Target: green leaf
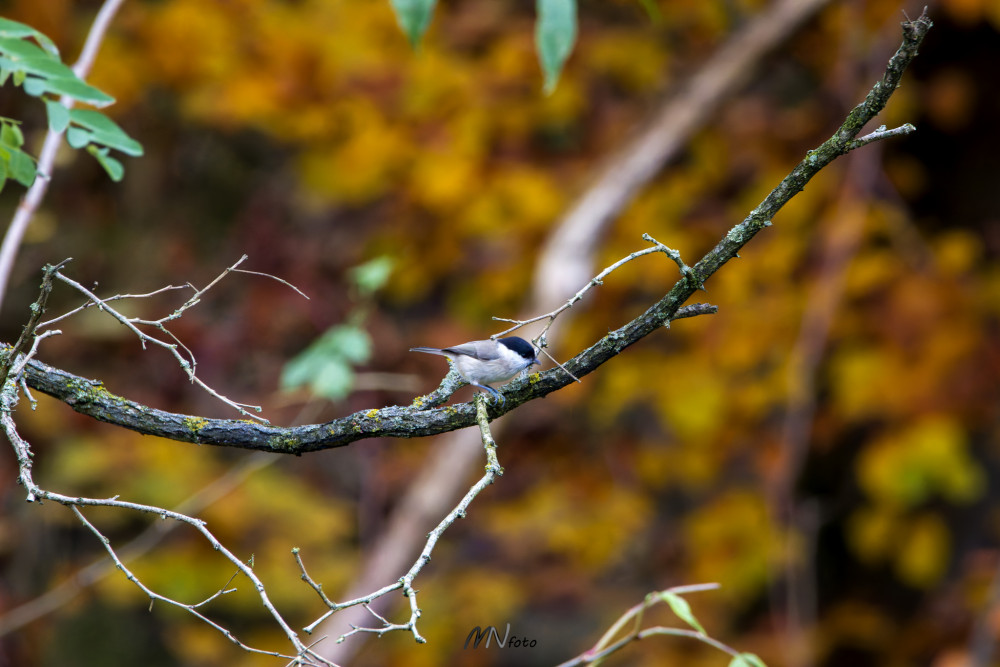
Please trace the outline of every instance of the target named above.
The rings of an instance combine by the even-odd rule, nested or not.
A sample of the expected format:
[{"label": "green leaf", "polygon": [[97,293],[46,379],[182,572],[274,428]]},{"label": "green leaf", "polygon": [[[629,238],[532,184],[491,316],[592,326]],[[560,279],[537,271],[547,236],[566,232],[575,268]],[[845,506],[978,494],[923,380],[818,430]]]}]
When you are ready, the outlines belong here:
[{"label": "green leaf", "polygon": [[74,109],[69,111],[69,116],[72,123],[90,130],[91,136],[90,141],[106,146],[132,156],[140,156],[144,153],[141,144],[128,136],[120,126],[103,114],[94,110]]},{"label": "green leaf", "polygon": [[26,187],[30,187],[33,183],[37,174],[37,170],[34,162],[28,154],[20,150],[12,150],[9,158],[10,176]]},{"label": "green leaf", "polygon": [[24,144],[24,139],[23,134],[16,123],[5,122],[0,125],[0,142],[8,146],[18,148]]},{"label": "green leaf", "polygon": [[437,0],[391,0],[391,4],[395,13],[398,22],[413,47],[418,45],[429,24]]},{"label": "green leaf", "polygon": [[337,356],[355,364],[367,363],[371,356],[371,338],[365,330],[355,326],[347,325],[339,325],[328,330],[317,342],[318,347],[332,356]]},{"label": "green leaf", "polygon": [[653,0],[640,0],[640,3],[643,7],[651,21],[656,25],[660,25],[662,22],[662,14],[657,3]]},{"label": "green leaf", "polygon": [[[53,94],[70,96],[80,101],[99,107],[107,106],[115,102],[114,98],[93,87],[77,78],[51,78],[44,80],[44,88],[42,92],[48,92]],[[27,80],[25,86],[25,91],[31,94],[39,94],[29,92]],[[29,77],[29,81],[35,77]]]},{"label": "green leaf", "polygon": [[544,91],[548,95],[554,90],[565,62],[572,51],[576,36],[576,0],[537,0],[536,7],[537,14],[535,36],[536,46],[545,78]]},{"label": "green leaf", "polygon": [[674,593],[667,591],[663,591],[659,596],[668,604],[675,615],[702,634],[706,633],[691,611],[689,603],[682,597]]},{"label": "green leaf", "polygon": [[69,110],[60,101],[45,99],[45,102],[49,129],[54,132],[62,132],[66,130],[70,120],[70,115]]},{"label": "green leaf", "polygon": [[3,187],[6,183],[7,179],[7,164],[5,160],[0,160],[0,191],[2,191]]},{"label": "green leaf", "polygon": [[391,274],[394,267],[394,260],[388,256],[380,256],[353,268],[349,272],[350,277],[360,292],[366,296],[373,294],[385,284]]},{"label": "green leaf", "polygon": [[733,658],[729,664],[729,667],[766,667],[765,663],[756,655],[751,653],[742,653]]},{"label": "green leaf", "polygon": [[330,359],[320,367],[311,384],[311,388],[316,395],[333,400],[338,400],[348,395],[354,383],[354,374],[350,366],[342,361]]},{"label": "green leaf", "polygon": [[59,55],[58,47],[47,36],[25,24],[0,17],[0,36],[22,38],[31,37],[40,43],[43,49],[55,56]]},{"label": "green leaf", "polygon": [[371,338],[365,330],[349,325],[337,325],[328,330],[301,353],[286,364],[282,371],[280,385],[282,389],[289,390],[308,385],[312,391],[318,395],[332,399],[339,399],[348,394],[355,378],[351,366],[365,362],[371,357]]},{"label": "green leaf", "polygon": [[122,180],[124,173],[124,167],[120,161],[108,155],[108,148],[98,148],[93,145],[89,145],[86,150],[95,157],[108,174],[113,181],[118,182]]},{"label": "green leaf", "polygon": [[86,129],[70,126],[67,131],[66,136],[67,141],[72,148],[79,149],[88,145],[90,141],[91,133]]},{"label": "green leaf", "polygon": [[4,35],[0,32],[0,53],[4,53],[13,59],[18,60],[26,58],[39,58],[48,60],[54,62],[61,62],[56,58],[54,58],[52,54],[41,48],[35,44],[20,37],[13,37]]},{"label": "green leaf", "polygon": [[283,390],[292,390],[310,383],[314,374],[313,370],[314,366],[314,361],[306,353],[302,353],[286,363],[282,369],[279,385]]},{"label": "green leaf", "polygon": [[22,70],[31,75],[36,75],[43,78],[48,79],[56,78],[61,79],[72,79],[80,81],[72,70],[61,62],[40,51],[41,56],[20,58],[12,61],[17,69]]},{"label": "green leaf", "polygon": [[[58,57],[58,52],[50,40],[36,31],[16,22],[6,22],[15,26],[8,34],[0,30],[0,53],[3,57],[0,64],[4,69],[14,71],[16,85],[23,84],[27,93],[36,97],[45,93],[67,95],[96,106],[104,106],[113,102],[113,98],[84,82],[66,65]],[[29,35],[35,37],[46,48],[41,48],[23,38],[11,35]]]},{"label": "green leaf", "polygon": [[23,85],[25,92],[29,95],[36,96],[40,96],[48,91],[47,80],[35,77],[27,77],[22,69],[14,72],[14,79],[15,85]]}]

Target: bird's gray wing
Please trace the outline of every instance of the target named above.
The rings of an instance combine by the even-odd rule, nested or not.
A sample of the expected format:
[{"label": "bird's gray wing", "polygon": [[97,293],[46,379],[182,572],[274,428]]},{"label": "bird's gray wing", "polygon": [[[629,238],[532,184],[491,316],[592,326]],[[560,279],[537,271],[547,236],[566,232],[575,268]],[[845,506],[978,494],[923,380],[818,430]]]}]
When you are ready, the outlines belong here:
[{"label": "bird's gray wing", "polygon": [[485,340],[475,341],[443,349],[444,352],[448,352],[457,355],[468,356],[483,361],[489,361],[499,358],[498,348],[495,341]]}]

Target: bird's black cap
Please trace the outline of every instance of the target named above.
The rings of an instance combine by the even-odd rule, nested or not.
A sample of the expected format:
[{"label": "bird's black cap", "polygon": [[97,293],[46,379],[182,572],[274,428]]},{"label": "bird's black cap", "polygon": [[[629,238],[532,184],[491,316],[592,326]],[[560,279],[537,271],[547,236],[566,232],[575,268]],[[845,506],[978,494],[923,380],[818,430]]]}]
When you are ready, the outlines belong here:
[{"label": "bird's black cap", "polygon": [[509,349],[515,352],[525,359],[537,361],[535,349],[529,342],[517,336],[501,338],[496,341]]}]

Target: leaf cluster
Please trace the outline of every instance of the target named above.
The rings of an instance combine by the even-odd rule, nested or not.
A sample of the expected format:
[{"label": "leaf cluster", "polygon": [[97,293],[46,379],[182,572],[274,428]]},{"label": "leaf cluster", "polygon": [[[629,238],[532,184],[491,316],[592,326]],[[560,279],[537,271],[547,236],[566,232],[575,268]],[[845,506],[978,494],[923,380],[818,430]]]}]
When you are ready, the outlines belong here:
[{"label": "leaf cluster", "polygon": [[[62,62],[58,48],[47,36],[23,23],[0,17],[0,87],[10,81],[29,95],[41,98],[45,104],[49,131],[57,133],[66,132],[67,143],[75,149],[84,149],[98,161],[113,181],[120,181],[124,172],[123,163],[109,154],[112,149],[131,156],[141,156],[143,152],[141,145],[125,133],[120,126],[101,112],[69,108],[60,98],[102,107],[113,104],[114,98],[80,79],[74,71]],[[3,119],[0,138],[0,190],[9,175],[27,188],[34,182],[36,170],[31,158],[21,150],[24,139],[14,120]]]}]

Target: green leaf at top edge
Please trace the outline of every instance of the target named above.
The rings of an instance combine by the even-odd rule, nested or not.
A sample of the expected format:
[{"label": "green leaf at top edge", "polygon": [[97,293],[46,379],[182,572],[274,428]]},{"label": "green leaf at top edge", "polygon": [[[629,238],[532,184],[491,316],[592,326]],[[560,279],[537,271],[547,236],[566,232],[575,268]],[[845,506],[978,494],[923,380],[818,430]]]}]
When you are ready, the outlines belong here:
[{"label": "green leaf at top edge", "polygon": [[391,5],[396,15],[397,21],[413,47],[417,46],[428,27],[432,16],[436,0],[391,0]]},{"label": "green leaf at top edge", "polygon": [[576,0],[537,0],[536,7],[537,14],[535,35],[536,47],[545,79],[544,92],[549,95],[555,88],[564,65],[573,49],[576,38]]}]

